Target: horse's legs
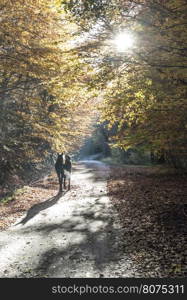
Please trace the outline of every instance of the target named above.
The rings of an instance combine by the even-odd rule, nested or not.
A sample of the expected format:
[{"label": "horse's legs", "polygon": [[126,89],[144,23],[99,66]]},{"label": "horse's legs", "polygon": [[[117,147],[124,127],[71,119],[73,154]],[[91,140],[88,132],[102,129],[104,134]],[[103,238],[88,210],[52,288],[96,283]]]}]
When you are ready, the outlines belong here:
[{"label": "horse's legs", "polygon": [[59,191],[62,192],[62,176],[61,172],[58,173],[59,185]]}]

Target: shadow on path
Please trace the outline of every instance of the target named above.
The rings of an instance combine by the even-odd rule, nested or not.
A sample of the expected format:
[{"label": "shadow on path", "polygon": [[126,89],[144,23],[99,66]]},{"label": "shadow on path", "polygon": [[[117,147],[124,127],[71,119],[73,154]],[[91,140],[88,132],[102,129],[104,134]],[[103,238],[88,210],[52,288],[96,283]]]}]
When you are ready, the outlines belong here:
[{"label": "shadow on path", "polygon": [[[67,277],[78,277],[89,276],[99,277],[106,272],[107,268],[112,268],[110,272],[114,273],[113,266],[118,263],[121,257],[121,253],[117,247],[118,241],[121,233],[119,228],[114,228],[113,224],[114,220],[109,210],[106,210],[106,204],[101,202],[99,199],[94,202],[86,206],[84,205],[73,210],[70,218],[61,221],[57,223],[47,224],[42,224],[39,226],[32,226],[23,230],[22,234],[28,234],[30,230],[40,233],[44,241],[46,237],[51,237],[52,242],[50,248],[46,247],[40,257],[35,268],[32,271],[32,277],[56,277],[60,278]],[[18,276],[23,277],[25,276],[24,272]]]},{"label": "shadow on path", "polygon": [[62,192],[60,192],[55,196],[41,203],[33,205],[28,211],[27,214],[19,223],[15,224],[15,226],[21,224],[23,225],[27,223],[27,222],[41,211],[46,209],[52,206],[57,203],[58,200],[64,195],[65,195],[66,191]]}]

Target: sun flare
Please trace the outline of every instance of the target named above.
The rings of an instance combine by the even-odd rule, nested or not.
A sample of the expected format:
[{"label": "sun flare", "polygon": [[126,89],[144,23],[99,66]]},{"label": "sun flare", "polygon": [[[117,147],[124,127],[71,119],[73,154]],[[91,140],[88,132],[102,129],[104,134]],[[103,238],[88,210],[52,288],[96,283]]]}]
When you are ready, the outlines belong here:
[{"label": "sun flare", "polygon": [[118,51],[122,52],[127,50],[131,48],[134,44],[134,39],[132,35],[133,34],[127,33],[121,33],[117,35],[114,41],[114,42],[116,46]]}]

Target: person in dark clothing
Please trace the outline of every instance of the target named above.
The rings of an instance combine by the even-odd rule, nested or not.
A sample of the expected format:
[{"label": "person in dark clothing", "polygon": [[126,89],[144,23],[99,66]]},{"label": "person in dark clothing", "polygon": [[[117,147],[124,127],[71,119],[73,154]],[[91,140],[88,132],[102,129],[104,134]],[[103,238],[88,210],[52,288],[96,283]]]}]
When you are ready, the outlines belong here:
[{"label": "person in dark clothing", "polygon": [[71,172],[72,166],[71,159],[69,155],[65,155],[65,162],[63,166],[64,170],[64,188],[66,188],[66,180],[68,180],[68,190],[70,190],[71,180]]}]

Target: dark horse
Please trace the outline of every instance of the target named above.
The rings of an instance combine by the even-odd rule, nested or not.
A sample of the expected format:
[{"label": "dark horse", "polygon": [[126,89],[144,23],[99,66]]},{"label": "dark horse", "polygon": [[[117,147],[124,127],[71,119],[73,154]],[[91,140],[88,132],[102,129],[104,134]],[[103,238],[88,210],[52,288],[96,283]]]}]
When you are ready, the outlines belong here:
[{"label": "dark horse", "polygon": [[62,185],[64,177],[63,161],[63,152],[62,154],[58,154],[58,155],[55,165],[55,169],[58,177],[59,183],[59,191],[62,192]]},{"label": "dark horse", "polygon": [[71,160],[69,156],[67,155],[65,155],[65,161],[64,163],[63,152],[62,154],[58,154],[57,161],[56,159],[55,167],[59,182],[59,192],[62,192],[62,185],[66,190],[66,180],[68,180],[68,190],[70,190],[71,171]]}]

